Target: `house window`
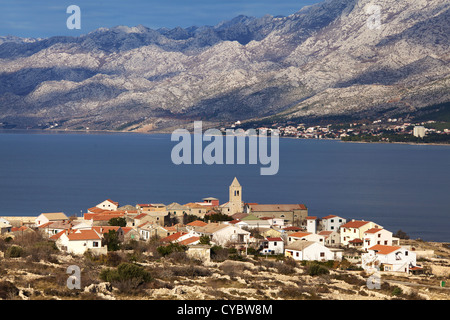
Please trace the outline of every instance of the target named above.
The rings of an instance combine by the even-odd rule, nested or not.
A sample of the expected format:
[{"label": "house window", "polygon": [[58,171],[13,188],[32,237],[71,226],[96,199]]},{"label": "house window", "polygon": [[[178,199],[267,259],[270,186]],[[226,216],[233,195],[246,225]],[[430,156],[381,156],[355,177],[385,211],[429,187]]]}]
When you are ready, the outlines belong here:
[{"label": "house window", "polygon": [[331,219],[330,222],[333,223],[334,223],[334,219]]},{"label": "house window", "polygon": [[275,243],[272,245],[277,246],[277,242],[273,242]]},{"label": "house window", "polygon": [[325,253],[324,252],[320,252],[320,257],[325,257]]},{"label": "house window", "polygon": [[330,229],[333,230],[334,230],[334,226],[331,226]]},{"label": "house window", "polygon": [[93,243],[93,247],[98,247],[98,242],[94,241]]},{"label": "house window", "polygon": [[339,219],[339,223],[343,222],[342,221],[342,219]]},{"label": "house window", "polygon": [[387,239],[385,242],[384,240],[384,245],[387,245],[388,243]]},{"label": "house window", "polygon": [[381,236],[381,234],[378,234],[379,239]]},{"label": "house window", "polygon": [[405,256],[408,256],[408,251],[405,251]]},{"label": "house window", "polygon": [[296,257],[299,257],[299,252],[296,252]]}]

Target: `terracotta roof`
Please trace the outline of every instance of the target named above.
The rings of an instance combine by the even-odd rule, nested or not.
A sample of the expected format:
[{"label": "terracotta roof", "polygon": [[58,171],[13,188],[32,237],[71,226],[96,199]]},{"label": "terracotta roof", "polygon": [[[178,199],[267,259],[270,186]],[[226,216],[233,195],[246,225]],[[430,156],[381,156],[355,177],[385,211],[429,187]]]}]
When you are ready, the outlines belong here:
[{"label": "terracotta roof", "polygon": [[67,232],[67,230],[62,230],[64,231],[60,231],[59,233],[53,235],[48,239],[52,240],[56,240],[60,238],[63,234]]},{"label": "terracotta roof", "polygon": [[379,245],[372,246],[374,247],[369,248],[369,250],[373,250],[377,252],[378,254],[382,254],[385,255],[393,252],[402,248],[398,246]]},{"label": "terracotta roof", "polygon": [[106,201],[108,201],[112,203],[117,206],[119,206],[119,202],[112,201],[111,199],[107,199]]},{"label": "terracotta roof", "polygon": [[266,239],[269,241],[283,241],[282,238],[278,237],[267,237]]},{"label": "terracotta roof", "polygon": [[300,227],[290,226],[291,227],[286,227],[282,230],[289,231],[298,231],[302,229]]},{"label": "terracotta roof", "polygon": [[15,227],[11,228],[11,232],[21,231],[25,231],[25,230],[29,229],[29,228],[25,226],[20,226],[22,227]]},{"label": "terracotta roof", "polygon": [[332,233],[334,232],[332,231],[322,231],[317,234],[319,235],[328,236]]},{"label": "terracotta roof", "polygon": [[134,217],[134,219],[138,219],[138,220],[143,218],[148,215],[144,213],[140,214],[138,216]]},{"label": "terracotta roof", "polygon": [[106,210],[96,207],[91,207],[93,208],[89,208],[88,211],[90,213],[101,213],[105,211],[109,211],[107,210]]},{"label": "terracotta roof", "polygon": [[176,233],[175,233],[160,240],[163,242],[170,242],[175,241],[181,237],[182,236],[188,233],[182,232],[178,232]]},{"label": "terracotta roof", "polygon": [[192,236],[194,237],[191,237],[179,242],[179,244],[184,245],[188,245],[192,243],[194,243],[200,240],[200,237]]},{"label": "terracotta roof", "polygon": [[97,232],[97,233],[102,234],[108,233],[110,230],[119,231],[117,230],[121,227],[115,226],[95,226],[91,228]]},{"label": "terracotta roof", "polygon": [[329,215],[327,216],[322,218],[322,220],[323,220],[334,218],[338,216],[333,215]]},{"label": "terracotta roof", "polygon": [[376,233],[384,229],[378,228],[374,228],[370,229],[364,232],[367,233]]},{"label": "terracotta roof", "polygon": [[360,221],[354,220],[356,221],[351,221],[346,223],[342,225],[341,224],[341,228],[359,228],[369,223],[369,221]]},{"label": "terracotta roof", "polygon": [[50,226],[50,225],[54,223],[55,222],[51,221],[49,222],[41,225],[37,228],[46,228]]},{"label": "terracotta roof", "polygon": [[92,217],[91,219],[95,221],[108,221],[113,218],[119,218],[124,216],[124,214],[97,214],[93,216]]},{"label": "terracotta roof", "polygon": [[305,218],[308,220],[315,220],[318,218],[315,216],[309,216]]},{"label": "terracotta roof", "polygon": [[92,230],[77,230],[70,233],[66,236],[68,237],[70,241],[90,240],[101,240],[101,238],[99,234],[95,231],[91,229]]},{"label": "terracotta roof", "polygon": [[197,221],[194,221],[190,223],[187,224],[187,226],[205,226],[208,224],[200,220],[195,220]]},{"label": "terracotta roof", "polygon": [[363,243],[363,240],[358,238],[356,238],[354,239],[349,241],[349,243]]},{"label": "terracotta roof", "polygon": [[289,237],[296,237],[301,238],[312,234],[313,233],[305,232],[297,232],[290,234]]}]

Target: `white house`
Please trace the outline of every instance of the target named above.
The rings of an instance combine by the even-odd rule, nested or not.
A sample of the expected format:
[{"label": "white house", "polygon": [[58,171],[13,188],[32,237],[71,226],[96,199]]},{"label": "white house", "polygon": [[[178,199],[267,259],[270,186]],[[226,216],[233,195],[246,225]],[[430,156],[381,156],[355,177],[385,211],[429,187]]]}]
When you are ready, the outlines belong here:
[{"label": "white house", "polygon": [[371,221],[357,220],[352,220],[340,226],[341,244],[345,246],[350,244],[349,243],[354,240],[359,240],[362,244],[362,240],[364,236],[364,232],[370,229],[375,228],[383,228]]},{"label": "white house", "polygon": [[338,231],[341,225],[345,224],[346,223],[346,219],[343,218],[335,215],[329,215],[327,216],[322,218],[322,222],[323,230],[326,231]]},{"label": "white house", "polygon": [[210,236],[211,241],[221,246],[224,246],[229,243],[248,243],[250,239],[250,232],[247,231],[233,225],[225,224],[213,223],[209,223],[208,225],[201,227],[196,228],[194,234],[199,236],[206,235]]},{"label": "white house", "polygon": [[107,247],[105,246],[102,247],[102,238],[100,234],[95,231],[96,230],[90,229],[92,230],[75,230],[63,231],[59,234],[59,238],[56,239],[56,244],[58,248],[62,251],[73,254],[78,255],[82,255],[88,250],[92,251],[95,254],[107,254]]},{"label": "white house", "polygon": [[369,248],[367,253],[361,255],[363,269],[367,270],[380,268],[380,271],[388,271],[409,273],[410,270],[419,268],[421,267],[416,266],[416,252],[410,251],[406,248],[398,246],[376,245]]},{"label": "white house", "polygon": [[12,225],[11,224],[9,221],[3,218],[0,218],[0,234],[7,233],[7,232],[11,232]]},{"label": "white house", "polygon": [[263,248],[260,253],[261,254],[270,255],[283,254],[284,252],[284,242],[282,238],[277,237],[275,238],[271,237],[267,237],[263,242]]},{"label": "white house", "polygon": [[50,222],[55,222],[59,221],[60,222],[67,221],[69,220],[67,216],[62,212],[59,212],[55,213],[43,213],[38,216],[35,220],[35,225],[38,227],[42,225],[46,224]]},{"label": "white house", "polygon": [[295,260],[323,261],[331,260],[335,260],[335,254],[330,249],[319,243],[311,241],[298,240],[290,244],[285,247],[285,256],[293,258]]},{"label": "white house", "polygon": [[373,228],[364,232],[363,241],[363,249],[367,251],[369,248],[374,246],[375,245],[383,245],[392,246],[393,239],[392,232],[389,231],[384,229],[378,228]]},{"label": "white house", "polygon": [[117,202],[115,202],[109,199],[106,200],[96,205],[96,207],[104,210],[115,211],[119,208],[119,203]]},{"label": "white house", "polygon": [[306,218],[307,228],[307,232],[314,234],[315,234],[317,230],[317,226],[318,222],[317,217],[313,216],[309,216],[307,217]]},{"label": "white house", "polygon": [[296,232],[289,234],[287,238],[289,244],[294,242],[298,240],[309,241],[317,242],[324,245],[326,237],[323,235],[307,232]]}]

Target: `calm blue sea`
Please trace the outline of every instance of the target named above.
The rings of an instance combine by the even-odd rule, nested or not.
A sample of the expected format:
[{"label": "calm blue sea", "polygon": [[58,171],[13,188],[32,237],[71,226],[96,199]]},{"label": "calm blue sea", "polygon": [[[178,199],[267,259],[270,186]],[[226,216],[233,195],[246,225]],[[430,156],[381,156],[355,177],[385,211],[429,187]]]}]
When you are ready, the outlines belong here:
[{"label": "calm blue sea", "polygon": [[85,213],[87,209],[108,198],[120,202],[120,205],[143,203],[184,203],[198,201],[207,196],[218,197],[221,203],[228,201],[228,187],[236,175],[243,188],[243,198],[245,202],[268,203],[302,203],[307,205],[310,215],[322,217],[332,213],[350,219],[362,219],[375,221],[394,233],[401,228],[413,238],[421,238],[428,241],[450,241],[450,146],[344,143],[337,141],[280,139],[280,166],[278,174],[273,176],[260,176],[260,165],[174,165],[171,160],[171,150],[178,143],[170,141],[170,135],[121,134],[39,134],[26,132],[16,133],[1,132],[0,137],[0,216],[22,215],[35,217],[42,212],[53,212],[62,211],[69,215]]}]

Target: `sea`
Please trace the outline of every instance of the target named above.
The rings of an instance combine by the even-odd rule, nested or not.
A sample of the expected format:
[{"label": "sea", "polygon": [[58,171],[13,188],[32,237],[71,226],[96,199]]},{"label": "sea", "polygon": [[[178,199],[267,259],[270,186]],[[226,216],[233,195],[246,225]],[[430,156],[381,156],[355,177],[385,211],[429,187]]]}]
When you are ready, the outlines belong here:
[{"label": "sea", "polygon": [[243,164],[175,164],[171,155],[174,148],[179,142],[171,140],[171,134],[38,132],[5,130],[0,132],[0,216],[36,216],[44,212],[62,212],[80,217],[89,208],[107,199],[119,202],[120,206],[144,203],[180,203],[197,202],[206,197],[216,197],[222,204],[228,201],[229,186],[236,176],[242,187],[243,201],[262,204],[306,204],[310,216],[322,217],[332,214],[348,219],[370,220],[395,233],[400,229],[414,239],[420,238],[426,241],[450,242],[450,146],[370,143],[349,143],[333,140],[324,140],[280,138],[279,143],[279,171],[273,175],[261,175],[262,163],[250,164],[248,160]]}]

